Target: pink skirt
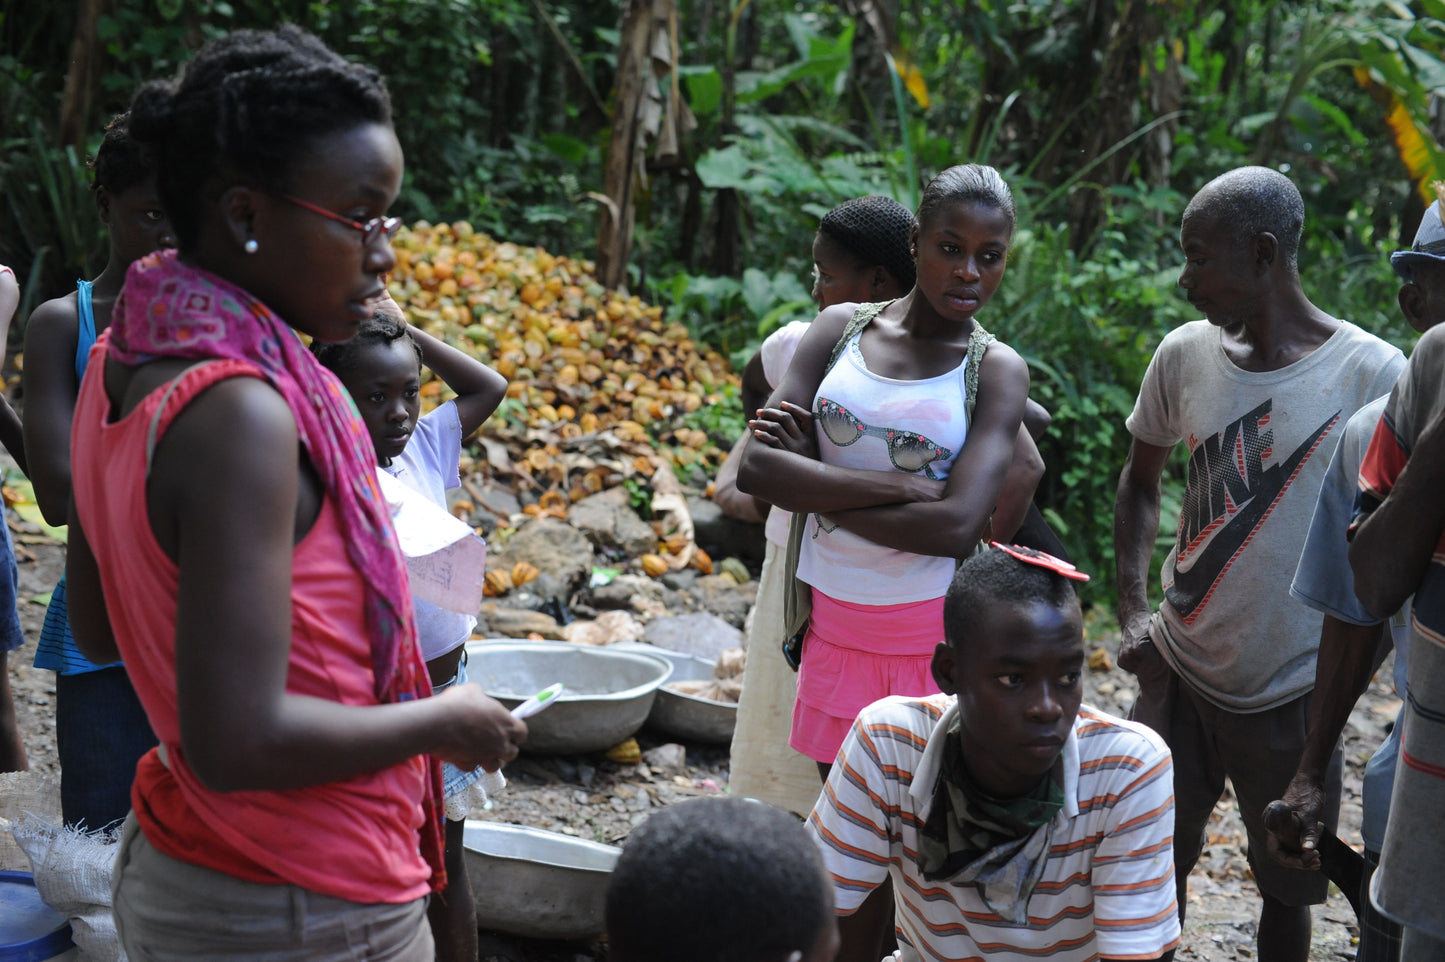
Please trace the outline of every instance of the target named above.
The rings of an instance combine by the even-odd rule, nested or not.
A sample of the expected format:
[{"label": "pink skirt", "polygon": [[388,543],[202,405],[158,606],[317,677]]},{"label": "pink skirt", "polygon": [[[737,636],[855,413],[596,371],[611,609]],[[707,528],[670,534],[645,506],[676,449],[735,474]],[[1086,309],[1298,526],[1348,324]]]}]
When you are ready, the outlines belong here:
[{"label": "pink skirt", "polygon": [[940,692],[930,669],[935,646],[943,640],[942,598],[913,603],[882,606],[853,604],[832,598],[814,588],[812,614],[804,645],[789,743],[797,751],[819,762],[832,763],[858,713],[866,706],[889,695],[924,696]]}]

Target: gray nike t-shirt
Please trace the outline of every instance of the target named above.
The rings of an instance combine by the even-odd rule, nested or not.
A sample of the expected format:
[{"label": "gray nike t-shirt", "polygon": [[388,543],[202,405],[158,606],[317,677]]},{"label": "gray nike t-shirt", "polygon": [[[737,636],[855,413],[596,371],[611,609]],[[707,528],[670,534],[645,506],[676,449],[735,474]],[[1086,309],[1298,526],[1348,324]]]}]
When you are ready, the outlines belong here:
[{"label": "gray nike t-shirt", "polygon": [[1400,350],[1347,321],[1317,350],[1280,371],[1250,372],[1236,367],[1223,352],[1219,327],[1197,320],[1168,333],[1153,356],[1126,427],[1141,442],[1169,448],[1183,440],[1189,451],[1186,488],[1175,542],[1161,572],[1165,598],[1151,625],[1151,635],[1163,656],[1196,690],[1220,706],[1238,712],[1264,711],[1312,689],[1322,616],[1291,597],[1289,590],[1325,472],[1344,425],[1359,407],[1389,391],[1405,363]]}]

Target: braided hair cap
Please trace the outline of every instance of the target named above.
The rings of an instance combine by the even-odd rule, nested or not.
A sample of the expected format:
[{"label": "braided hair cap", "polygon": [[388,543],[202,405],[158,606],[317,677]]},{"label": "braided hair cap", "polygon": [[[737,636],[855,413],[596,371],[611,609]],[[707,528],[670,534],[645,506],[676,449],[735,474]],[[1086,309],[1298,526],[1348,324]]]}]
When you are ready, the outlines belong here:
[{"label": "braided hair cap", "polygon": [[916,281],[916,268],[910,252],[914,215],[910,210],[890,197],[871,195],[847,201],[831,209],[822,219],[818,230],[842,246],[866,266],[881,265],[905,291],[911,289]]}]

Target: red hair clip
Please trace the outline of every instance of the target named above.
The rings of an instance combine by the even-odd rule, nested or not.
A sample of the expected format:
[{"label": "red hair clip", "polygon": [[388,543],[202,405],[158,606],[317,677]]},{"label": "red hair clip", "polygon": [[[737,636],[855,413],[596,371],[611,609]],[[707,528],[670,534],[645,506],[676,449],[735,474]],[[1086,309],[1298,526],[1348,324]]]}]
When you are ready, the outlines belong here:
[{"label": "red hair clip", "polygon": [[991,541],[990,546],[1002,551],[1021,562],[1043,568],[1069,579],[1079,581],[1090,581],[1090,575],[1080,571],[1071,563],[1036,549],[1019,545],[1006,545],[996,541]]}]

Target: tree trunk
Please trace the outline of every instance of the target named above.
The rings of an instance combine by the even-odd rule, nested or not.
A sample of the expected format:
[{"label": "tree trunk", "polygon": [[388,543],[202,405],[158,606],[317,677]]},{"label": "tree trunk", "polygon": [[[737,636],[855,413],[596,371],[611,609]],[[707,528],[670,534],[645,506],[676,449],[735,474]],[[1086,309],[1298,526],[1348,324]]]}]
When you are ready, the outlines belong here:
[{"label": "tree trunk", "polygon": [[624,285],[632,241],[635,195],[645,171],[646,109],[655,89],[651,53],[658,10],[662,10],[664,22],[673,0],[629,0],[624,9],[617,63],[611,135],[604,180],[607,203],[603,209],[596,250],[597,276],[608,289]]},{"label": "tree trunk", "polygon": [[892,113],[892,85],[886,56],[894,42],[893,27],[898,13],[896,0],[840,0],[840,6],[854,20],[855,28],[849,64],[849,131],[869,142],[884,124],[884,119]]},{"label": "tree trunk", "polygon": [[[1092,32],[1105,51],[1097,85],[1090,100],[1090,107],[1083,116],[1085,133],[1081,157],[1091,162],[1132,134],[1140,122],[1140,78],[1144,51],[1152,51],[1159,38],[1159,20],[1149,0],[1124,0],[1119,4],[1099,3]],[[1099,194],[1092,190],[1077,190],[1072,194],[1070,216],[1071,242],[1076,252],[1082,252],[1093,237],[1098,226],[1102,207]],[[1114,153],[1100,165],[1090,179],[1106,184],[1123,183],[1140,150],[1139,146],[1131,145]]]},{"label": "tree trunk", "polygon": [[[758,39],[753,20],[753,6],[749,5],[738,19],[735,31],[729,18],[729,34],[721,73],[723,87],[719,128],[719,138],[724,142],[736,135],[735,116],[735,79],[737,70],[749,66],[757,49]],[[742,228],[741,203],[736,189],[726,188],[717,191],[715,198],[713,244],[709,268],[712,274],[727,276],[740,276],[742,268]],[[745,0],[733,0],[726,15],[731,18],[733,8]]]},{"label": "tree trunk", "polygon": [[91,117],[93,96],[101,71],[100,61],[105,48],[98,41],[95,28],[98,18],[108,9],[108,0],[79,0],[75,32],[70,48],[69,67],[66,74],[58,123],[60,143],[75,147],[78,154],[83,154],[89,133],[94,125]]}]

